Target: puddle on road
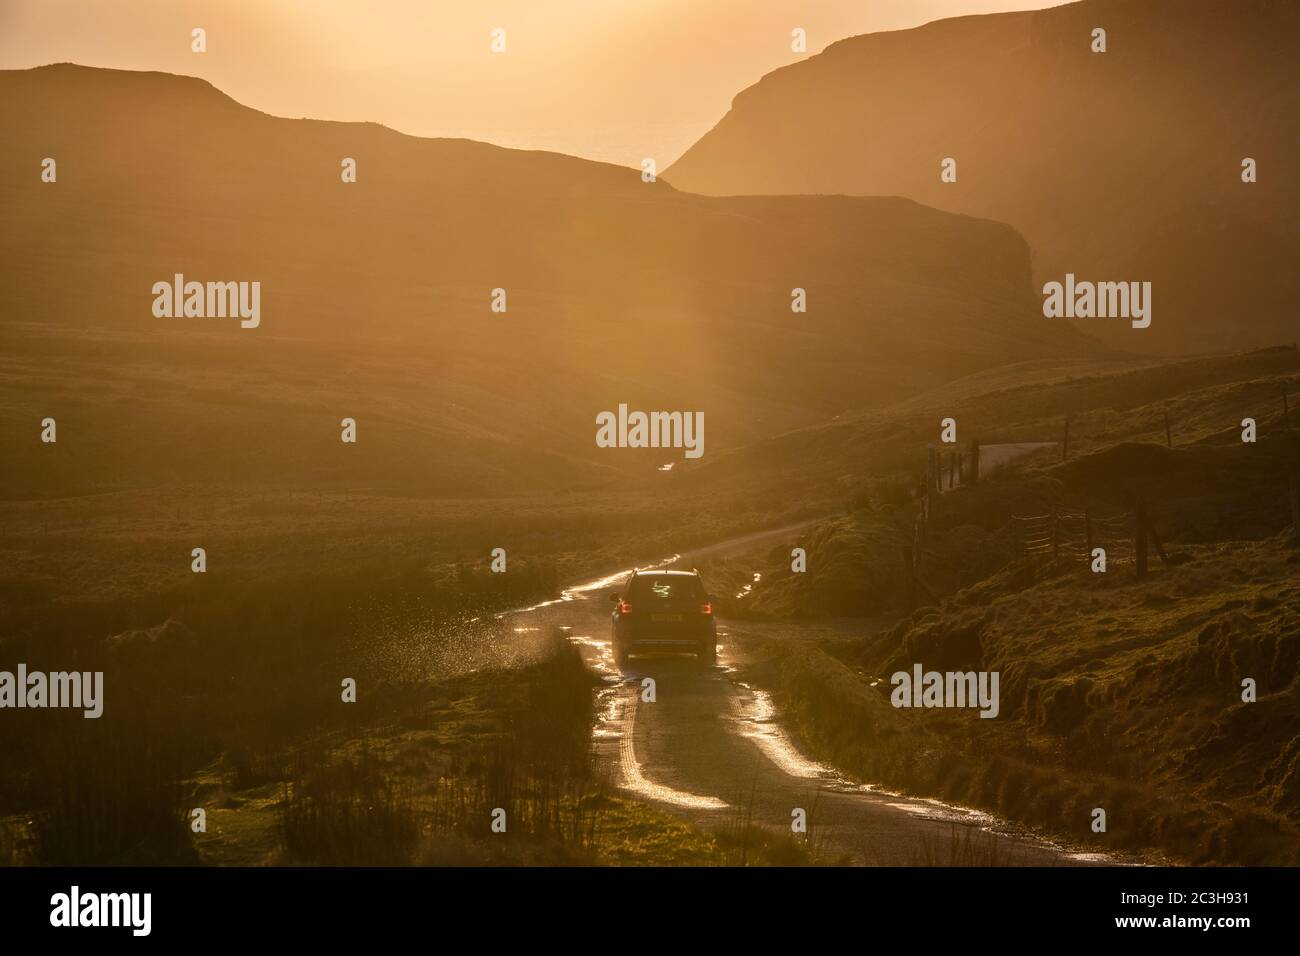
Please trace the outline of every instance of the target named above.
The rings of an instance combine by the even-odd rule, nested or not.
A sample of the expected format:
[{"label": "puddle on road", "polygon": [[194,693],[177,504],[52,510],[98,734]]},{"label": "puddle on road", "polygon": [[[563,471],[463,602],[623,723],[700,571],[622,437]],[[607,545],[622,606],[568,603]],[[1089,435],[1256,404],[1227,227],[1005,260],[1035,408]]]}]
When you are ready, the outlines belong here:
[{"label": "puddle on road", "polygon": [[[592,731],[592,739],[597,740],[620,739],[624,734],[624,729],[619,726],[618,718],[620,689],[624,683],[624,677],[614,662],[609,640],[602,640],[583,634],[568,633],[566,638],[578,647],[585,664],[602,679],[604,685],[596,691],[596,723]],[[572,628],[565,627],[561,629],[569,632]]]},{"label": "puddle on road", "polygon": [[568,634],[568,639],[580,648],[584,660],[606,683],[597,692],[597,723],[591,735],[597,740],[619,740],[619,765],[622,788],[649,799],[684,808],[700,810],[725,809],[730,805],[718,798],[681,791],[652,781],[645,776],[635,750],[635,718],[639,701],[637,678],[623,673],[614,662],[609,640],[600,640],[584,634]]},{"label": "puddle on road", "polygon": [[635,719],[639,698],[634,689],[632,695],[621,695],[616,698],[618,711],[621,715],[624,726],[620,747],[620,767],[623,777],[623,788],[652,800],[691,809],[704,810],[725,809],[730,805],[719,798],[699,795],[677,790],[651,781],[645,778],[635,754],[634,737]]},{"label": "puddle on road", "polygon": [[1085,862],[1112,864],[1117,860],[1105,854],[1086,852],[1073,852],[1050,841],[1029,833],[990,813],[947,803],[937,799],[908,796],[873,785],[853,782],[834,769],[805,757],[778,725],[775,705],[769,693],[737,679],[735,665],[723,662],[721,671],[741,692],[732,700],[740,734],[753,741],[776,766],[793,777],[822,781],[821,789],[832,792],[868,796],[893,809],[927,820],[977,828],[983,832],[1058,852],[1065,858]]},{"label": "puddle on road", "polygon": [[609,640],[596,638],[583,634],[566,634],[567,639],[578,647],[585,663],[600,676],[617,678],[621,684],[623,675],[613,660]]},{"label": "puddle on road", "polygon": [[[923,818],[989,828],[998,823],[997,818],[982,812],[947,804],[939,800],[906,797],[886,791],[872,785],[856,783],[846,778],[833,768],[805,757],[778,725],[775,706],[769,693],[733,677],[732,681],[741,692],[733,701],[741,735],[755,742],[776,766],[791,776],[822,781],[824,789],[836,792],[870,794],[878,798],[895,797],[894,801],[885,801],[885,805]],[[723,669],[732,675],[735,669],[729,666]]]},{"label": "puddle on road", "polygon": [[[818,779],[843,788],[858,789],[856,785],[844,781],[833,769],[804,757],[776,722],[776,709],[769,693],[731,677],[732,683],[741,691],[732,700],[740,735],[755,742],[773,764],[790,776],[805,779]],[[729,665],[723,668],[729,677],[735,672]]]},{"label": "puddle on road", "polygon": [[979,827],[985,830],[993,830],[1000,822],[996,817],[980,811],[948,804],[929,798],[915,798],[909,797],[895,802],[887,801],[885,805],[924,819]]},{"label": "puddle on road", "polygon": [[[921,818],[966,826],[1061,853],[1062,857],[1082,862],[1113,863],[1120,862],[1105,854],[1070,851],[1051,842],[1019,830],[991,814],[930,799],[907,796],[875,785],[852,782],[834,769],[804,756],[778,723],[775,705],[768,692],[739,680],[735,665],[725,660],[726,645],[719,644],[719,674],[738,690],[731,700],[734,721],[740,736],[752,741],[777,768],[793,778],[819,781],[821,790],[870,797],[895,810]],[[730,805],[720,798],[678,790],[647,779],[636,754],[634,734],[638,702],[638,679],[616,666],[609,640],[572,632],[571,626],[563,626],[567,639],[578,646],[587,665],[603,679],[604,686],[597,690],[598,718],[592,735],[595,740],[618,741],[618,759],[622,788],[646,799],[691,810],[722,810]],[[608,590],[621,583],[633,569],[629,568],[564,589],[558,598],[505,612],[497,617],[534,611],[569,602],[589,599],[589,593]],[[681,555],[673,555],[644,568],[661,568],[677,562]],[[538,628],[518,627],[516,633],[530,633]]]},{"label": "puddle on road", "polygon": [[585,634],[568,633],[567,638],[578,647],[585,663],[602,678],[605,685],[597,691],[597,722],[592,734],[594,740],[619,740],[618,759],[622,788],[648,799],[679,807],[698,810],[726,809],[730,805],[718,798],[685,792],[651,781],[645,775],[635,751],[635,721],[639,698],[639,680],[635,675],[623,672],[614,661],[610,641]]}]

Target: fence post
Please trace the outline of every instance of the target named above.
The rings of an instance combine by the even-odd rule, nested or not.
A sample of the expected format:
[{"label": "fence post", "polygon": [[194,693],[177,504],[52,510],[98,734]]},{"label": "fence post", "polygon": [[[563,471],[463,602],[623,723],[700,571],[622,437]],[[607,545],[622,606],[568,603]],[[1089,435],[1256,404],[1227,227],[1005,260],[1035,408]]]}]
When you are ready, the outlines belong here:
[{"label": "fence post", "polygon": [[1172,448],[1172,443],[1170,426],[1168,414],[1166,411],[1164,414],[1164,424],[1166,433],[1167,447]]},{"label": "fence post", "polygon": [[1065,418],[1063,442],[1062,443],[1062,462],[1066,461],[1068,456],[1069,437],[1071,417],[1068,413]]}]

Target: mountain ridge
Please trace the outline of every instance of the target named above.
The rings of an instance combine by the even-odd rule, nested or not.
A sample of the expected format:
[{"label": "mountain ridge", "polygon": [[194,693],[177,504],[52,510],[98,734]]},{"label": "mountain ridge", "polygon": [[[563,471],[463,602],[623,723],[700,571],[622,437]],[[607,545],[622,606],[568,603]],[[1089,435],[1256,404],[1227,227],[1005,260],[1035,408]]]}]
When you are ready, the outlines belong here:
[{"label": "mountain ridge", "polygon": [[[116,480],[135,481],[166,434],[208,435],[213,449],[183,456],[184,468],[228,474],[312,475],[342,416],[355,418],[376,450],[347,460],[352,480],[395,481],[455,493],[582,485],[650,472],[681,453],[595,448],[595,415],[626,401],[632,408],[706,411],[709,454],[853,408],[889,402],[938,382],[1012,360],[1098,351],[1089,340],[1036,314],[1026,242],[1009,226],[890,197],[700,197],[641,179],[639,171],[546,152],[522,152],[470,141],[415,138],[378,125],[278,118],[241,106],[200,79],[57,67],[0,72],[0,122],[14,133],[0,159],[0,196],[12,226],[1,236],[0,334],[15,359],[7,383],[23,396],[0,410],[0,428],[20,433],[56,406],[92,421],[101,457],[130,429],[140,463],[115,465]],[[151,288],[178,275],[197,282],[260,282],[259,327],[242,329],[238,320],[156,317]],[[10,478],[29,493],[43,480],[30,448]],[[41,182],[42,158],[57,159],[57,182]],[[356,183],[339,179],[345,156],[358,161]],[[807,289],[808,312],[790,311],[795,287]],[[72,457],[52,484],[77,481]],[[497,288],[507,293],[507,313],[490,310]]]},{"label": "mountain ridge", "polygon": [[[1300,36],[1300,7],[1249,0],[1240,4],[1086,1],[1042,10],[940,20],[909,30],[862,35],[833,43],[819,54],[769,73],[734,98],[731,110],[663,175],[679,188],[710,195],[829,194],[906,196],[933,207],[1010,223],[1031,242],[1037,285],[1072,272],[1084,280],[1153,280],[1158,311],[1152,328],[1135,335],[1097,321],[1077,326],[1123,350],[1180,354],[1267,346],[1294,339],[1292,305],[1300,295],[1300,190],[1288,174],[1289,132],[1300,125],[1300,87],[1288,52]],[[1107,28],[1107,52],[1091,52],[1091,31]],[[1242,183],[1242,160],[1257,161],[1258,182]],[[941,161],[956,160],[956,182],[940,182]]]}]

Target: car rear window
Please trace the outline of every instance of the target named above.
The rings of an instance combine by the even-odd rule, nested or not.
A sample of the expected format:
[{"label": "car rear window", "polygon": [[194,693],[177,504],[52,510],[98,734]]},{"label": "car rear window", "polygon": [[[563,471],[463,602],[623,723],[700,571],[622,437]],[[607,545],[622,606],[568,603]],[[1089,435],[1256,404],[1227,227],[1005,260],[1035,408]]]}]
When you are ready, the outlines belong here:
[{"label": "car rear window", "polygon": [[629,601],[635,600],[644,601],[652,600],[667,603],[702,600],[706,597],[702,582],[697,576],[675,575],[637,575],[632,580],[629,590]]}]

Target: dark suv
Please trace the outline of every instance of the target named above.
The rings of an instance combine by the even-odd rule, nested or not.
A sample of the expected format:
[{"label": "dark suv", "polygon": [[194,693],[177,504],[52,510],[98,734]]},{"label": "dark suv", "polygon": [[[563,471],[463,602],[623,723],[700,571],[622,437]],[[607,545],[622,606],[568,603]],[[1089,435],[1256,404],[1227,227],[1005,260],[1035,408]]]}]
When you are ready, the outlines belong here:
[{"label": "dark suv", "polygon": [[642,651],[693,651],[703,660],[716,661],[716,621],[712,596],[707,593],[697,572],[654,570],[632,572],[621,594],[610,594],[615,607],[612,617],[612,638],[616,661],[622,666],[631,653]]}]

